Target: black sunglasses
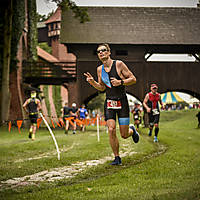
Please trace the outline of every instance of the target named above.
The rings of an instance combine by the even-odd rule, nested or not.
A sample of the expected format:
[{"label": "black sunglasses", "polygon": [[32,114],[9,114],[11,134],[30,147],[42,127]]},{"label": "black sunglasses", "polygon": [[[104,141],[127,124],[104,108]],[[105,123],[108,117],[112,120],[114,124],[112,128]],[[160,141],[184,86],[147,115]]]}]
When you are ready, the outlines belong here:
[{"label": "black sunglasses", "polygon": [[108,50],[105,48],[103,49],[97,50],[97,54],[101,53],[99,52],[104,52]]}]

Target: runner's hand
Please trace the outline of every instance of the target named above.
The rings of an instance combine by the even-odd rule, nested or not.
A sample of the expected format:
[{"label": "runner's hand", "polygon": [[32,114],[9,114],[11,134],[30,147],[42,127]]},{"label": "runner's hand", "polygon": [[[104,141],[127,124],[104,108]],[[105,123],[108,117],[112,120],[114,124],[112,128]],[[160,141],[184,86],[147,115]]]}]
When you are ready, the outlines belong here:
[{"label": "runner's hand", "polygon": [[115,78],[111,77],[110,80],[111,78],[111,83],[113,86],[117,86],[121,85],[121,80],[119,80]]},{"label": "runner's hand", "polygon": [[86,81],[90,83],[93,83],[94,81],[94,79],[92,75],[88,72],[84,73],[84,74],[86,77]]},{"label": "runner's hand", "polygon": [[148,114],[149,113],[151,112],[151,108],[148,107],[147,110]]}]

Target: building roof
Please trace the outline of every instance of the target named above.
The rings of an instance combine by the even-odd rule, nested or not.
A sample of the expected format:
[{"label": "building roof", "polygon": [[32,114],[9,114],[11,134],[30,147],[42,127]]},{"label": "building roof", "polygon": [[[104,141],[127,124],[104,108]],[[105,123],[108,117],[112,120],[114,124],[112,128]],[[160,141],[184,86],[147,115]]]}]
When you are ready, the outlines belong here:
[{"label": "building roof", "polygon": [[192,8],[148,7],[88,7],[88,13],[91,20],[83,24],[80,23],[77,18],[72,17],[74,16],[71,10],[66,10],[62,12],[61,39],[61,43],[68,43],[89,44],[106,42],[114,44],[178,44],[182,45],[193,44],[200,44],[200,8]]},{"label": "building roof", "polygon": [[60,22],[61,20],[61,13],[62,11],[60,7],[58,7],[55,12],[50,18],[49,16],[49,19],[45,21],[45,24],[47,24],[55,22]]},{"label": "building roof", "polygon": [[39,57],[40,57],[44,60],[48,62],[59,62],[59,60],[55,57],[44,50],[38,46],[37,47],[37,53]]}]

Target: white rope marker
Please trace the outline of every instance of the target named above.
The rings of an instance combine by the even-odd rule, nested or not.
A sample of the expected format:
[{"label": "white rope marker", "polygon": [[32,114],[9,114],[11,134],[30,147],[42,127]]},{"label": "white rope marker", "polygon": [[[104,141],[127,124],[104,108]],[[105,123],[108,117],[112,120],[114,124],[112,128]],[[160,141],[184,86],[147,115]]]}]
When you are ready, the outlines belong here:
[{"label": "white rope marker", "polygon": [[99,114],[97,114],[97,135],[98,143],[100,141],[99,128]]},{"label": "white rope marker", "polygon": [[58,160],[60,160],[60,152],[58,147],[57,142],[53,133],[50,127],[45,119],[42,114],[41,112],[40,115],[42,118],[50,133],[54,141],[58,155]]}]

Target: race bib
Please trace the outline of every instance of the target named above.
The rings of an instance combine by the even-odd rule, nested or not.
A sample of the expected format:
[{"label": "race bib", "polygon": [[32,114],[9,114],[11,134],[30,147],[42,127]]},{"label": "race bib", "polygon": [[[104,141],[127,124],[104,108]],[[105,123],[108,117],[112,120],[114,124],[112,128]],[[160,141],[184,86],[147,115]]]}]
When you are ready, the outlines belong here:
[{"label": "race bib", "polygon": [[158,109],[153,109],[152,111],[153,115],[158,115],[159,113]]},{"label": "race bib", "polygon": [[111,100],[107,99],[107,108],[110,109],[121,109],[122,108],[121,105],[121,101],[119,100]]},{"label": "race bib", "polygon": [[134,115],[134,119],[137,120],[139,119],[139,116],[138,115]]}]

